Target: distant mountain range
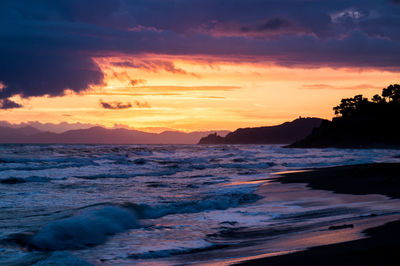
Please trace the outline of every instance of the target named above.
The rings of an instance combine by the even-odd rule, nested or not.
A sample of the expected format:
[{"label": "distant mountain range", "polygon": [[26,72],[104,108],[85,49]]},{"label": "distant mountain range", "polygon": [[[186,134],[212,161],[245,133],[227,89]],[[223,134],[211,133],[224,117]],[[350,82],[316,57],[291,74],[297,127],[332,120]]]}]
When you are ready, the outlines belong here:
[{"label": "distant mountain range", "polygon": [[286,122],[280,125],[272,126],[249,128],[240,128],[228,134],[224,137],[218,135],[218,133],[211,134],[200,139],[199,144],[286,144],[294,142],[304,138],[311,133],[313,129],[319,127],[324,120],[319,118],[299,118],[290,122]]},{"label": "distant mountain range", "polygon": [[[31,126],[16,128],[0,126],[0,143],[32,143],[45,144],[49,143],[62,144],[144,144],[195,144],[203,137],[215,131],[195,132],[188,133],[176,131],[165,131],[161,133],[151,133],[140,131],[120,128],[116,129],[109,129],[97,126],[86,129],[69,130],[62,133],[58,133],[43,131],[41,131]],[[230,131],[218,131],[218,134],[225,135]]]},{"label": "distant mountain range", "polygon": [[192,132],[188,133],[177,131],[165,131],[161,133],[150,133],[137,130],[127,129],[123,128],[109,129],[98,126],[90,127],[92,128],[70,130],[60,133],[46,131],[42,131],[32,126],[17,127],[0,126],[0,143],[29,143],[48,144],[52,143],[57,144],[197,144],[285,144],[292,143],[305,137],[312,132],[313,128],[319,127],[324,120],[319,118],[300,118],[291,122],[287,122],[280,125],[263,127],[249,128],[242,128],[238,129],[233,132],[225,131],[214,131]]}]

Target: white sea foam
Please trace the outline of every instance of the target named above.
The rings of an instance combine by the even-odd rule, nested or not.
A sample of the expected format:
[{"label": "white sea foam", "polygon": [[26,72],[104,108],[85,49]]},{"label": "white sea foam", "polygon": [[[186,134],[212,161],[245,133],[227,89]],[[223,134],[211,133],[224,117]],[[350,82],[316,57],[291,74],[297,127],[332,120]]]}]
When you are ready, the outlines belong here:
[{"label": "white sea foam", "polygon": [[90,246],[96,245],[105,242],[108,236],[121,232],[128,229],[138,227],[138,222],[134,213],[126,209],[115,206],[108,206],[101,209],[86,211],[76,216],[52,222],[40,230],[32,239],[30,244],[34,247],[41,250],[58,250],[84,248]]},{"label": "white sea foam", "polygon": [[144,251],[138,251],[135,253],[128,254],[128,258],[133,259],[146,259],[161,258],[168,257],[173,255],[186,254],[205,250],[214,248],[218,248],[218,247],[206,241],[202,240],[195,241],[185,241],[182,243],[171,243],[168,248],[151,249]]},{"label": "white sea foam", "polygon": [[149,206],[145,206],[142,213],[144,216],[144,218],[158,218],[167,215],[171,214],[192,213],[196,213],[205,211],[218,210],[225,210],[229,208],[236,207],[242,204],[251,203],[255,202],[261,198],[259,195],[251,193],[243,193],[237,192],[233,193],[218,195],[208,195],[199,199],[184,201],[175,202],[168,204],[156,206],[155,207]]},{"label": "white sea foam", "polygon": [[80,249],[100,244],[105,242],[109,236],[131,229],[140,227],[139,218],[144,219],[154,219],[173,214],[198,213],[206,211],[223,210],[254,202],[262,197],[254,194],[255,186],[232,186],[219,189],[207,195],[203,195],[197,199],[179,201],[153,206],[145,204],[135,204],[127,203],[119,205],[100,206],[102,205],[88,206],[75,215],[59,220],[53,221],[42,228],[28,240],[23,241],[32,248],[40,250],[55,250]]},{"label": "white sea foam", "polygon": [[[195,251],[202,248],[204,239],[222,228],[232,228],[268,226],[275,223],[296,223],[309,217],[315,217],[310,206],[324,206],[320,199],[290,204],[278,201],[270,202],[279,193],[286,193],[285,189],[269,194],[262,199],[256,193],[257,186],[270,177],[270,173],[316,167],[376,162],[399,162],[400,158],[394,158],[400,153],[395,150],[286,149],[274,145],[238,145],[216,146],[182,145],[0,145],[0,216],[1,238],[17,237],[13,243],[24,243],[34,251],[28,253],[50,254],[46,250],[68,250],[72,255],[94,263],[99,262],[98,258],[115,258],[115,264],[136,262],[132,259],[124,261],[129,255],[145,257],[160,257]],[[64,253],[56,253],[48,262],[74,260]],[[341,215],[341,212],[327,212],[327,220],[331,215]],[[9,245],[11,249],[19,250],[19,245]],[[0,265],[6,260],[0,254]]]}]

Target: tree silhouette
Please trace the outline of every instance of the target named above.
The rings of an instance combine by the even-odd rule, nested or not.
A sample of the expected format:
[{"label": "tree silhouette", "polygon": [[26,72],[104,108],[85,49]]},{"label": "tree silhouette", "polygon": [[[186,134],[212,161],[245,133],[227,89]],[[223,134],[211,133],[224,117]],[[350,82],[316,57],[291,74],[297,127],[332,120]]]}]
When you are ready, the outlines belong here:
[{"label": "tree silhouette", "polygon": [[352,98],[346,98],[341,100],[341,104],[340,105],[333,108],[333,111],[334,109],[336,115],[340,114],[341,116],[346,117],[355,115],[360,112],[360,110],[364,109],[364,106],[368,104],[369,102],[367,98],[365,98],[361,95],[357,95]]},{"label": "tree silhouette", "polygon": [[383,89],[381,96],[377,94],[373,96],[370,100],[361,95],[357,95],[352,98],[346,98],[342,99],[339,105],[333,108],[337,116],[330,121],[322,122],[320,127],[313,130],[312,133],[305,138],[289,146],[290,147],[315,147],[366,148],[370,147],[379,148],[393,147],[400,148],[400,129],[399,125],[400,117],[400,85],[395,84]]},{"label": "tree silhouette", "polygon": [[342,117],[346,117],[361,116],[382,114],[384,113],[393,115],[395,111],[399,112],[398,111],[400,107],[400,84],[393,84],[395,85],[390,85],[382,90],[382,97],[377,94],[372,97],[370,102],[367,98],[365,98],[361,95],[357,95],[352,98],[346,98],[342,99],[340,105],[333,108],[335,114]]},{"label": "tree silhouette", "polygon": [[371,98],[371,99],[373,103],[383,103],[387,101],[379,95],[377,94],[375,95]]},{"label": "tree silhouette", "polygon": [[391,102],[396,103],[400,103],[400,85],[398,84],[394,84],[396,85],[391,85],[386,88],[384,88],[382,92],[382,96],[385,98],[389,98]]}]

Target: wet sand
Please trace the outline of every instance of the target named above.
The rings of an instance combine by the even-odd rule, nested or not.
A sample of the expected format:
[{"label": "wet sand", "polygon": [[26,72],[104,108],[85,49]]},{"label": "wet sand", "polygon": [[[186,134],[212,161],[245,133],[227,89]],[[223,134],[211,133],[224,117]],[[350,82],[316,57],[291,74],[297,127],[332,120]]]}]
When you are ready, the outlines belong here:
[{"label": "wet sand", "polygon": [[[400,221],[397,215],[393,215],[391,219],[395,218],[395,221],[386,220],[380,221],[386,223],[376,227],[373,222],[367,225],[363,231],[365,238],[343,242],[344,241],[334,241],[342,243],[332,244],[326,244],[321,238],[320,246],[311,248],[306,250],[283,255],[273,256],[265,258],[255,258],[239,263],[243,265],[355,265],[398,265],[400,257]],[[313,189],[320,189],[332,191],[336,193],[343,193],[357,195],[379,194],[394,198],[400,198],[400,163],[381,163],[379,164],[372,164],[332,167],[312,170],[307,172],[291,173],[282,174],[275,181],[286,184],[305,183],[309,187]],[[348,230],[345,228],[332,231],[332,236],[339,235]],[[373,221],[377,218],[372,214],[369,220]],[[325,240],[328,235],[324,235]],[[305,241],[304,237],[300,241]]]},{"label": "wet sand", "polygon": [[339,193],[360,195],[373,194],[380,194],[395,198],[400,198],[400,163],[376,163],[374,164],[369,164],[342,166],[322,168],[304,172],[290,173],[282,174],[276,181],[283,183],[307,183],[310,188],[315,189],[320,189],[332,191]]},{"label": "wet sand", "polygon": [[[222,266],[240,263],[251,260],[251,264],[256,263],[264,265],[263,261],[257,262],[257,258],[276,257],[281,255],[304,251],[312,247],[328,245],[367,238],[363,231],[395,221],[400,220],[400,199],[391,199],[387,196],[377,194],[357,195],[336,193],[327,190],[311,189],[304,183],[290,183],[283,184],[277,181],[278,177],[261,180],[245,181],[250,184],[263,182],[256,192],[264,198],[256,202],[260,207],[259,211],[266,210],[280,214],[270,220],[268,224],[257,226],[228,226],[224,229],[207,236],[207,241],[216,244],[213,250],[199,251],[171,258],[171,265],[211,265]],[[296,262],[294,265],[308,265]]]}]

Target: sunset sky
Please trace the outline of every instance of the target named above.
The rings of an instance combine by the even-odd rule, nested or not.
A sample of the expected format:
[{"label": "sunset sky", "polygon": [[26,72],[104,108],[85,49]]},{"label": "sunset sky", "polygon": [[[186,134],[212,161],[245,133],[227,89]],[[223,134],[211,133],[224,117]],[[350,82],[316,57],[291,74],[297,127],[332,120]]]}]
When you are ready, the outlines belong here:
[{"label": "sunset sky", "polygon": [[338,104],[341,98],[362,94],[369,97],[380,92],[387,85],[400,82],[400,0],[338,0],[332,1],[300,0],[174,0],[95,0],[38,1],[1,0],[0,5],[0,120],[15,123],[38,121],[42,123],[76,123],[97,124],[109,127],[116,125],[157,132],[167,129],[189,131],[273,125],[304,116],[331,118],[333,114],[332,107]]}]

